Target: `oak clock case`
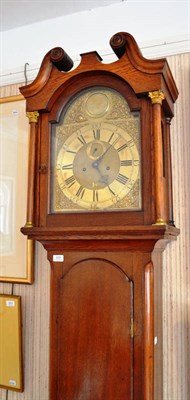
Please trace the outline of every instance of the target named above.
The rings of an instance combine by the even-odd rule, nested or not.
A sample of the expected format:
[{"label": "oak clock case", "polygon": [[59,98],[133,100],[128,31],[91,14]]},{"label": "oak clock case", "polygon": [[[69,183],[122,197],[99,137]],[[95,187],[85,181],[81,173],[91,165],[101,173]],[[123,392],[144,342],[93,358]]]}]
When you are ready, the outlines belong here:
[{"label": "oak clock case", "polygon": [[47,251],[47,256],[51,266],[49,396],[50,400],[152,400],[163,397],[162,349],[154,351],[153,338],[158,335],[156,321],[162,324],[162,318],[158,319],[156,304],[154,309],[154,286],[161,299],[161,282],[153,279],[161,269],[161,253],[169,242],[176,239],[179,232],[173,221],[171,152],[170,147],[170,122],[174,114],[174,106],[178,92],[166,59],[146,60],[142,55],[133,37],[122,31],[111,38],[110,45],[119,60],[105,65],[96,51],[81,55],[81,63],[73,70],[73,62],[62,48],[53,49],[45,55],[38,75],[33,84],[20,88],[26,99],[30,128],[30,152],[27,217],[26,225],[20,230],[31,239],[38,240]]},{"label": "oak clock case", "polygon": [[53,127],[52,144],[52,170],[53,175],[51,186],[51,212],[94,210],[141,210],[141,170],[140,153],[141,149],[140,124],[140,113],[130,111],[127,101],[115,90],[104,87],[95,87],[84,90],[75,96],[66,108],[62,110],[61,121]]}]

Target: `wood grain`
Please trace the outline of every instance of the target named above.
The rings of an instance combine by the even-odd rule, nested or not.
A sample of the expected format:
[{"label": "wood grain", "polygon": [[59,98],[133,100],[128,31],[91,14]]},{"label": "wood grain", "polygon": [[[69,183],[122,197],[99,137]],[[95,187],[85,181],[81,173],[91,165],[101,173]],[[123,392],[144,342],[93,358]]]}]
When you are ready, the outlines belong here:
[{"label": "wood grain", "polygon": [[71,269],[60,282],[59,312],[58,319],[60,339],[58,345],[59,362],[56,369],[57,373],[57,390],[52,392],[50,399],[62,399],[63,392],[65,400],[85,398],[92,399],[96,398],[107,399],[124,399],[127,393],[128,398],[132,398],[133,345],[130,335],[130,325],[132,314],[133,293],[131,287],[132,283],[122,271],[115,265],[105,260],[95,258],[82,261],[75,265]]},{"label": "wood grain", "polygon": [[154,321],[154,308],[153,304],[154,294],[153,275],[154,277],[153,270],[153,266],[152,261],[145,266],[145,280],[144,297],[145,295],[144,304],[144,319],[145,323],[144,332],[144,346],[145,350],[144,365],[144,400],[153,400],[154,396],[153,381],[154,381],[153,374],[154,357],[153,356],[154,352],[153,348],[154,336],[153,338],[154,333],[153,329]]},{"label": "wood grain", "polygon": [[163,223],[167,221],[166,217],[165,202],[164,194],[163,177],[163,152],[162,143],[161,120],[161,105],[157,103],[152,105],[153,109],[153,128],[154,144],[155,174],[155,203],[156,215],[155,222],[156,224]]},{"label": "wood grain", "polygon": [[[50,331],[50,400],[98,399],[153,400],[153,271],[151,261],[151,253],[160,240],[166,245],[169,240],[175,240],[179,232],[178,228],[169,225],[169,187],[163,183],[166,174],[163,165],[171,150],[166,151],[162,141],[166,131],[161,118],[170,118],[173,114],[173,106],[178,96],[178,92],[167,61],[163,59],[153,61],[145,59],[141,54],[135,41],[130,34],[122,33],[111,39],[115,43],[121,36],[125,47],[123,55],[114,63],[102,64],[97,52],[83,53],[79,67],[66,74],[60,72],[59,66],[54,62],[49,76],[51,57],[53,50],[44,57],[38,76],[32,84],[21,88],[21,93],[26,97],[26,108],[30,115],[37,109],[39,113],[39,124],[37,144],[35,151],[35,166],[31,159],[31,169],[38,183],[29,189],[37,206],[34,210],[35,225],[22,227],[21,232],[30,238],[41,242],[47,251],[51,266]],[[88,88],[101,86],[116,89],[127,102],[131,112],[139,109],[141,117],[141,144],[142,207],[140,212],[124,206],[121,210],[117,202],[114,209],[83,210],[76,212],[74,206],[70,205],[65,212],[56,213],[50,209],[52,184],[55,163],[52,159],[54,148],[51,138],[54,129],[49,125],[60,121],[63,130],[65,125],[62,114],[73,97]],[[120,261],[118,271],[125,272],[132,284],[123,287],[114,269],[107,267],[119,253]],[[137,331],[131,344],[130,329],[131,321],[137,325]],[[64,181],[66,185],[73,185],[72,177]],[[69,265],[73,257],[77,258],[75,264]],[[148,259],[146,269],[144,262],[145,253]],[[62,261],[54,260],[55,255],[59,255]],[[106,252],[105,258],[101,257],[102,251]],[[43,165],[46,173],[40,173]],[[63,209],[66,201],[62,197]],[[99,162],[107,150],[97,160]],[[128,195],[133,199],[131,190]],[[78,199],[76,190],[73,194]],[[62,162],[59,167],[64,170]],[[121,295],[122,302],[117,301]],[[92,188],[95,184],[92,177]],[[69,147],[68,152],[73,152]],[[153,87],[159,90],[153,91]]]}]

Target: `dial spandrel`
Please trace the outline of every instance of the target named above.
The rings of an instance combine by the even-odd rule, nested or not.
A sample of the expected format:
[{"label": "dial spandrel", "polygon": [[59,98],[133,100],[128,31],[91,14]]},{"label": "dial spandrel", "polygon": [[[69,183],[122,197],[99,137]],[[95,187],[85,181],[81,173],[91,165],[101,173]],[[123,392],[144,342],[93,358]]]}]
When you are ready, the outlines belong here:
[{"label": "dial spandrel", "polygon": [[51,158],[52,166],[51,193],[51,212],[99,210],[141,210],[141,184],[140,169],[141,165],[140,152],[140,117],[139,112],[132,113],[125,99],[115,90],[101,87],[85,90],[72,100],[63,114],[59,123],[53,126],[52,133],[52,154]]}]

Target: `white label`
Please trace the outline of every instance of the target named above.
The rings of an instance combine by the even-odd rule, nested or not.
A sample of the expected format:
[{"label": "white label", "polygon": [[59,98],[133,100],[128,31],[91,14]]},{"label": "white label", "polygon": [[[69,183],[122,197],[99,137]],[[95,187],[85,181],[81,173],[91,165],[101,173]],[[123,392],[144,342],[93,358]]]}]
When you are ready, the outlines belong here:
[{"label": "white label", "polygon": [[14,307],[15,305],[15,301],[11,300],[7,300],[6,302],[6,306],[9,307]]},{"label": "white label", "polygon": [[64,255],[53,255],[53,261],[56,262],[63,262],[64,260]]},{"label": "white label", "polygon": [[16,381],[12,379],[11,380],[10,378],[9,383],[11,386],[16,386]]},{"label": "white label", "polygon": [[156,335],[154,338],[154,345],[157,345],[158,341],[158,337]]}]

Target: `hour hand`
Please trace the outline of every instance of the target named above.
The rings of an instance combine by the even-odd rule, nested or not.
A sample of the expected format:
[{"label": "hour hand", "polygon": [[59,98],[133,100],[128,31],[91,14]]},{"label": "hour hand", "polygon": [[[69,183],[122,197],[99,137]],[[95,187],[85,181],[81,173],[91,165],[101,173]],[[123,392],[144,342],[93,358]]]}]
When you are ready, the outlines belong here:
[{"label": "hour hand", "polygon": [[99,171],[99,165],[102,161],[105,156],[105,154],[106,156],[108,152],[112,146],[113,145],[109,145],[105,151],[100,155],[101,156],[97,158],[92,164],[93,167],[98,169]]},{"label": "hour hand", "polygon": [[92,167],[96,169],[98,172],[100,176],[100,178],[98,180],[99,183],[103,183],[104,185],[108,185],[108,181],[109,177],[108,175],[102,175],[101,171],[99,167],[100,159],[95,160],[92,164]]}]

